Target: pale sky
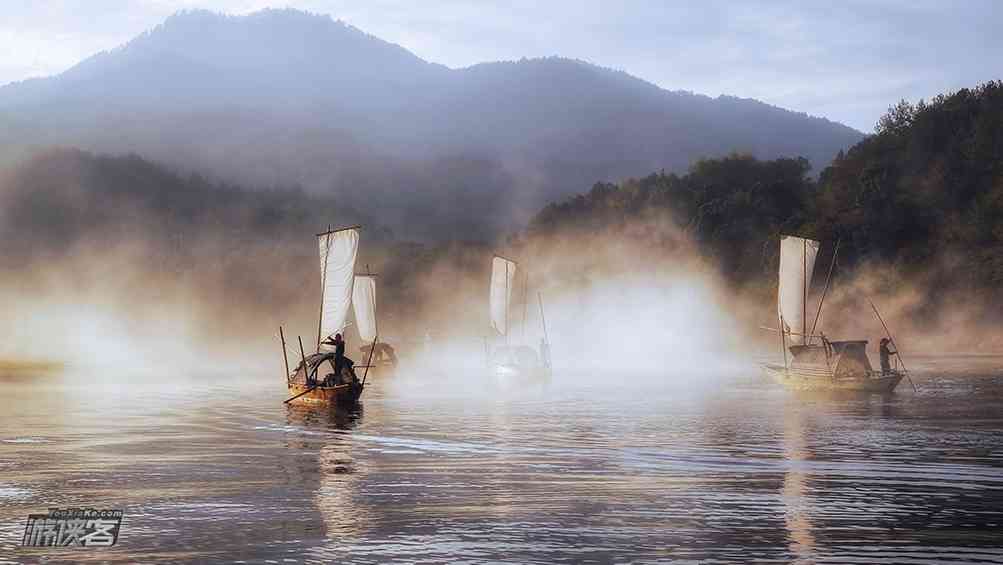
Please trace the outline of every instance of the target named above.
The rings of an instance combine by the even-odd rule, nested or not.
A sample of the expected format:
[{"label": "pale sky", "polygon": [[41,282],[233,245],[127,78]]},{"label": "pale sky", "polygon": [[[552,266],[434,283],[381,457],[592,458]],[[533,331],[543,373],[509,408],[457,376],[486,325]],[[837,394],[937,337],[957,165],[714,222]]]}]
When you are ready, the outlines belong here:
[{"label": "pale sky", "polygon": [[429,0],[0,0],[0,84],[31,77],[55,74],[100,51],[116,47],[182,9],[201,8],[238,15],[270,7],[291,7],[332,16],[409,50],[427,60],[456,68],[486,61],[560,55],[623,70],[668,89],[747,97],[842,122],[868,133],[887,106],[903,98],[915,100],[1003,76],[1003,1],[987,0],[777,1],[563,0],[511,0],[507,1]]}]

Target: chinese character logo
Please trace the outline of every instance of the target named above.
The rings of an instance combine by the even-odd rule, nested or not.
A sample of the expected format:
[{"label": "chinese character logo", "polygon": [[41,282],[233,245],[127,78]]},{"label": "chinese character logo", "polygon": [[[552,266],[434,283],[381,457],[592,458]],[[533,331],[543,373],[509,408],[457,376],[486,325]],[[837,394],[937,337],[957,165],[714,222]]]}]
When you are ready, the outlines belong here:
[{"label": "chinese character logo", "polygon": [[48,514],[32,514],[28,516],[22,543],[23,547],[62,547],[71,546],[94,547],[106,547],[114,545],[118,538],[123,514],[121,510],[74,509],[49,509]]}]

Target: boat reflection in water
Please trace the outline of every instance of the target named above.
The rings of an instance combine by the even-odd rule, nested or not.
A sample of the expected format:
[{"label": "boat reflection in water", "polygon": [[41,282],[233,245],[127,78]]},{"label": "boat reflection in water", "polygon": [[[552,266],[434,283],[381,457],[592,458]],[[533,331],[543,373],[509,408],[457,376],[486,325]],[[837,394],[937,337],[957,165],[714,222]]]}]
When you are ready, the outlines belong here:
[{"label": "boat reflection in water", "polygon": [[357,503],[361,482],[366,475],[364,461],[353,454],[356,447],[352,433],[363,417],[363,409],[360,404],[350,408],[342,406],[319,404],[290,404],[287,409],[287,423],[291,432],[287,444],[290,453],[291,471],[312,485],[315,506],[321,518],[318,533],[323,542],[316,550],[322,553],[330,551],[329,544],[363,536],[368,523],[366,506]]}]

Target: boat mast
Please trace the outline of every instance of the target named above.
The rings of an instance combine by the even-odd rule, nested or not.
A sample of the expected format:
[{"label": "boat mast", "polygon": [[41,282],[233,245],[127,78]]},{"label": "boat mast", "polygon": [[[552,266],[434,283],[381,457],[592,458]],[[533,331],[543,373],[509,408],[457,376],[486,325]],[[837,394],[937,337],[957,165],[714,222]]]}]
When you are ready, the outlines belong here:
[{"label": "boat mast", "polygon": [[814,322],[812,328],[811,333],[814,334],[816,326],[820,318],[823,305],[830,283],[831,277],[836,260],[841,239],[838,238],[834,249],[834,253],[827,275],[826,280]]},{"label": "boat mast", "polygon": [[528,304],[528,271],[524,268],[524,275],[523,298],[524,306],[523,310],[522,323],[522,341],[524,345],[526,342],[525,336],[526,334],[526,324]]},{"label": "boat mast", "polygon": [[810,338],[807,334],[806,318],[807,304],[807,290],[809,281],[807,279],[807,269],[806,265],[807,259],[807,240],[802,239],[803,247],[803,251],[802,255],[803,261],[803,277],[802,324],[802,339],[804,344],[807,345],[810,343]]},{"label": "boat mast", "polygon": [[325,236],[326,240],[324,262],[322,267],[321,293],[318,319],[318,323],[316,347],[316,351],[319,352],[319,347],[321,339],[323,312],[324,299],[326,284],[326,278],[328,261],[330,250],[331,237],[332,231],[330,223],[325,234],[319,234]]},{"label": "boat mast", "polygon": [[505,264],[505,282],[506,286],[505,301],[505,341],[507,347],[509,344],[509,298],[510,294],[509,273],[509,265],[507,261]]},{"label": "boat mast", "polygon": [[782,315],[778,316],[779,324],[780,329],[778,333],[780,334],[782,347],[782,352],[784,360],[785,372],[788,367],[787,353],[786,338],[786,333],[784,329],[784,321]]}]

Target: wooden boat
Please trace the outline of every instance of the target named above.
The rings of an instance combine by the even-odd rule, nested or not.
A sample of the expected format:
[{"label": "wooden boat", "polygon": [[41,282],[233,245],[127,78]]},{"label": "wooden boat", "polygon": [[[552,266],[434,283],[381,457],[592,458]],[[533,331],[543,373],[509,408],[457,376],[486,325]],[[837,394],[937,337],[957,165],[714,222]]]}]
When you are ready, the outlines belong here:
[{"label": "wooden boat", "polygon": [[[344,331],[352,302],[355,279],[354,271],[361,227],[356,226],[347,228],[331,230],[318,234],[321,272],[321,300],[315,353],[305,355],[302,338],[298,338],[300,363],[290,373],[286,344],[283,329],[279,327],[279,336],[282,344],[288,390],[291,396],[286,402],[315,402],[337,404],[352,404],[358,401],[364,389],[368,366],[362,380],[358,378],[353,362],[346,357],[339,375],[335,373],[335,352],[329,338]],[[363,323],[372,322],[375,329],[375,310],[372,316]]]},{"label": "wooden boat", "polygon": [[816,241],[793,236],[782,236],[781,241],[778,294],[778,318],[784,364],[764,364],[762,368],[773,380],[793,390],[806,391],[846,391],[870,393],[891,393],[906,374],[896,368],[884,371],[874,371],[866,352],[867,340],[829,340],[821,330],[815,333],[839,248],[837,244],[813,322],[809,326],[807,303],[808,292],[820,243]]},{"label": "wooden boat", "polygon": [[364,386],[357,376],[354,367],[344,366],[340,377],[334,374],[334,353],[316,353],[308,356],[297,366],[294,374],[290,377],[288,384],[291,400],[296,402],[325,403],[348,405],[355,404],[361,396]]},{"label": "wooden boat", "polygon": [[[487,356],[487,362],[490,373],[497,379],[504,382],[523,379],[549,378],[552,372],[549,351],[549,345],[543,308],[542,297],[538,294],[541,321],[543,332],[539,353],[528,344],[510,345],[510,307],[513,283],[518,269],[518,263],[509,259],[496,255],[492,259],[492,274],[489,289],[489,307],[491,323],[497,337],[504,339],[504,343],[495,345]],[[528,274],[523,277],[522,306],[522,333],[525,338],[528,285]]]},{"label": "wooden boat", "polygon": [[830,342],[826,339],[822,345],[791,346],[792,360],[787,366],[775,364],[765,364],[763,369],[773,380],[792,389],[802,391],[850,391],[874,393],[889,393],[893,391],[905,375],[901,372],[896,370],[884,372],[873,370],[866,354],[867,340]]}]

